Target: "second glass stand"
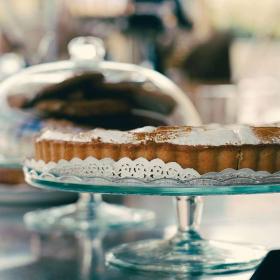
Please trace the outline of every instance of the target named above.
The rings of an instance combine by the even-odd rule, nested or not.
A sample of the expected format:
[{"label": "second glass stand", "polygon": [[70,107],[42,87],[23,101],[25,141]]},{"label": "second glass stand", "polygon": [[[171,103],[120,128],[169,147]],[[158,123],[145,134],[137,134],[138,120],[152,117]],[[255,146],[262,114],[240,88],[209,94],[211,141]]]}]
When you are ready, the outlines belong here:
[{"label": "second glass stand", "polygon": [[108,227],[117,229],[151,223],[156,218],[153,212],[140,209],[134,209],[119,205],[107,203],[102,201],[102,196],[98,194],[80,193],[79,199],[76,203],[42,210],[33,211],[26,214],[25,213],[24,220],[29,229],[40,231],[55,231],[70,232],[94,230],[97,228],[106,228]]}]

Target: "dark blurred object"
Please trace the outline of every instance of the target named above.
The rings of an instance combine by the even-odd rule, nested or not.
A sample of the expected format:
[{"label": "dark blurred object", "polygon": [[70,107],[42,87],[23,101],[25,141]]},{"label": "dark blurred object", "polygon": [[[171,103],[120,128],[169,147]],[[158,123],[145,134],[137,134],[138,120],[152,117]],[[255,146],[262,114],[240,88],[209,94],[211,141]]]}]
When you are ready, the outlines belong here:
[{"label": "dark blurred object", "polygon": [[164,28],[163,23],[161,19],[155,15],[146,15],[148,14],[138,15],[136,14],[129,17],[128,18],[128,22],[129,30],[137,31],[139,32],[143,32],[143,30],[153,32],[162,32]]},{"label": "dark blurred object", "polygon": [[[163,120],[165,116],[169,116],[174,110],[176,106],[174,99],[170,96],[162,94],[161,90],[156,86],[150,82],[138,83],[130,81],[115,83],[109,82],[105,80],[105,76],[100,72],[92,72],[78,73],[74,72],[72,76],[57,84],[51,85],[43,85],[29,96],[23,92],[9,96],[7,100],[11,108],[17,108],[25,110],[31,110],[43,118],[65,120],[69,120],[73,123],[93,127],[99,126],[109,128],[128,129],[151,125],[157,126],[167,124]],[[156,113],[162,116],[159,120],[148,115],[143,116],[135,115],[134,110],[138,110]]]},{"label": "dark blurred object", "polygon": [[135,0],[133,3],[133,13],[125,19],[127,21],[123,31],[128,40],[132,43],[128,45],[131,49],[126,53],[130,53],[132,56],[130,59],[131,62],[151,67],[161,72],[165,72],[165,63],[163,62],[164,58],[161,51],[164,47],[166,38],[170,32],[173,33],[175,28],[180,28],[191,29],[192,24],[182,7],[181,0]]},{"label": "dark blurred object", "polygon": [[274,250],[269,252],[250,279],[251,280],[276,280],[280,279],[280,265],[279,267],[280,261],[280,250]]},{"label": "dark blurred object", "polygon": [[[182,0],[134,0],[135,6],[135,10],[137,13],[137,5],[146,4],[146,5],[150,3],[150,4],[155,5],[155,4],[159,5],[163,5],[167,3],[169,4],[172,9],[172,12],[174,16],[175,16],[177,20],[177,24],[182,27],[190,28],[192,27],[192,23],[191,21],[186,14],[182,6]],[[152,11],[154,15],[160,15],[160,13],[158,13],[152,10],[150,10],[151,13]],[[144,20],[142,23],[145,24]],[[149,10],[148,8],[147,11]]]},{"label": "dark blurred object", "polygon": [[160,67],[158,71],[165,73],[169,76],[170,74],[169,72],[175,69],[181,71],[182,67],[182,63],[185,59],[188,54],[198,42],[198,41],[192,34],[191,30],[186,29],[182,29],[175,27],[168,30],[158,39],[157,46],[157,51],[159,58],[160,63]]},{"label": "dark blurred object", "polygon": [[126,23],[123,28],[121,32],[125,35],[126,39],[130,44],[126,45],[129,49],[126,52],[132,56],[127,60],[133,63],[141,64],[158,70],[160,63],[157,51],[156,50],[156,42],[158,37],[162,34],[165,29],[165,23],[163,18],[167,12],[165,8],[167,4],[166,1],[147,1],[139,0],[133,2],[133,13],[124,19]]},{"label": "dark blurred object", "polygon": [[[180,28],[190,30],[192,23],[183,7],[182,0],[123,0],[119,3],[115,0],[97,1],[98,0],[86,1],[71,0],[62,2],[64,11],[60,17],[59,22],[61,26],[58,33],[59,43],[59,54],[61,58],[66,49],[61,47],[66,40],[66,33],[68,38],[73,38],[75,33],[80,36],[96,36],[101,38],[106,42],[109,58],[116,61],[137,64],[152,68],[161,72],[165,72],[165,63],[161,60],[165,59],[160,52],[160,45],[165,44],[165,40],[168,33],[173,33],[175,28]],[[112,7],[112,12],[109,11],[108,7]],[[120,11],[113,14],[113,10]],[[118,3],[115,8],[114,3]],[[68,24],[71,20],[71,26]]]},{"label": "dark blurred object", "polygon": [[214,35],[208,40],[198,44],[189,54],[186,58],[182,65],[182,69],[187,75],[191,79],[205,81],[229,81],[231,76],[230,67],[229,49],[233,36],[229,33],[222,33]]},{"label": "dark blurred object", "polygon": [[184,10],[182,6],[182,0],[174,0],[175,6],[174,11],[177,18],[177,21],[179,26],[184,28],[191,29],[193,27],[193,23],[192,22],[187,15]]}]

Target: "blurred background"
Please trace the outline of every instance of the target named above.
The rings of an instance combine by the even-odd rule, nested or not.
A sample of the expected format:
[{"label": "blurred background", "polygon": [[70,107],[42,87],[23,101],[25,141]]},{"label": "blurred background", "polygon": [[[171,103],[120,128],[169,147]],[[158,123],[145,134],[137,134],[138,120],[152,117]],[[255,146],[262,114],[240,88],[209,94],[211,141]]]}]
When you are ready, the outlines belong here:
[{"label": "blurred background", "polygon": [[[219,123],[228,124],[235,123],[264,124],[280,122],[280,1],[273,0],[97,0],[0,0],[0,81],[30,66],[69,58],[67,44],[73,38],[79,36],[96,36],[103,39],[106,47],[106,59],[115,61],[131,63],[154,69],[164,74],[177,84],[191,100],[201,117],[203,123]],[[95,263],[90,268],[89,252],[85,252],[87,247],[95,248],[87,236],[80,236],[75,240],[73,236],[53,235],[37,235],[26,230],[21,216],[32,209],[51,205],[50,201],[41,203],[41,194],[26,198],[23,206],[21,189],[15,188],[4,197],[2,192],[0,199],[0,238],[5,241],[0,243],[0,278],[5,280],[12,279],[78,279],[84,273],[93,279],[153,279],[146,277],[105,272],[104,264]],[[206,199],[205,216],[202,225],[202,233],[208,237],[225,240],[259,243],[272,248],[280,248],[279,231],[279,211],[280,197],[276,195],[260,195],[258,196],[212,197]],[[175,211],[170,198],[150,197],[146,198],[130,197],[124,199],[108,197],[108,201],[123,202],[128,206],[150,209],[157,213],[157,229],[145,231],[129,232],[119,235],[114,233],[104,238],[104,250],[123,242],[153,237],[170,237],[174,231]],[[249,279],[251,273],[224,277],[211,277],[211,279]],[[77,196],[67,197],[63,195],[63,203],[77,200]],[[51,204],[62,204],[61,197]],[[39,206],[33,201],[40,201]]]},{"label": "blurred background", "polygon": [[27,0],[23,1],[9,0],[0,0],[0,80],[26,66],[68,58],[67,44],[74,36],[91,35],[101,37],[106,43],[107,56],[110,60],[133,63],[158,70],[168,76],[180,86],[192,100],[205,123],[213,122],[226,123],[240,122],[245,123],[266,123],[279,121],[279,83],[280,65],[279,48],[280,24],[278,20],[280,12],[280,5],[278,0],[260,1],[256,3],[252,0],[243,1],[203,0],[50,0]]}]

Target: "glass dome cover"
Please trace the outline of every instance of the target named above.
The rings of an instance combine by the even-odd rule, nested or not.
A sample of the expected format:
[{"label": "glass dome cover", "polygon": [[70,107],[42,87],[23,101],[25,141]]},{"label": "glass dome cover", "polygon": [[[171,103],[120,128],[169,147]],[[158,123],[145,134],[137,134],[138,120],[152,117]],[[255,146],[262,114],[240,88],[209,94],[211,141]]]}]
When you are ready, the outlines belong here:
[{"label": "glass dome cover", "polygon": [[137,128],[142,126],[177,125],[196,125],[201,122],[192,104],[184,93],[170,80],[156,71],[144,68],[136,65],[104,61],[105,51],[102,40],[94,37],[79,37],[72,40],[68,46],[70,60],[44,64],[31,67],[4,81],[0,86],[0,128],[2,132],[0,143],[0,153],[4,159],[8,158],[18,162],[24,157],[32,155],[33,150],[30,144],[31,140],[38,131],[45,127],[76,127],[90,129],[96,127],[113,128],[123,130]]}]

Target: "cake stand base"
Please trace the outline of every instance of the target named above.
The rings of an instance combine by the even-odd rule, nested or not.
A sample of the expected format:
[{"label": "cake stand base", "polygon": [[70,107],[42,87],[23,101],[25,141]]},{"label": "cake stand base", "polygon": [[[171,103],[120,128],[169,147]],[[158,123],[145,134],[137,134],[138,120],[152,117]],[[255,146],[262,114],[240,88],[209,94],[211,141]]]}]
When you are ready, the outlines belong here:
[{"label": "cake stand base", "polygon": [[260,262],[267,252],[263,247],[257,246],[219,241],[215,241],[203,239],[198,232],[202,211],[202,197],[177,197],[178,230],[175,236],[169,240],[145,240],[129,244],[125,244],[115,248],[107,256],[107,263],[119,267],[145,271],[172,273],[181,273],[194,275],[209,274],[220,274],[245,271],[255,268]]},{"label": "cake stand base", "polygon": [[71,232],[93,230],[98,230],[104,228],[113,228],[120,229],[139,225],[148,224],[154,221],[155,216],[153,212],[140,209],[134,209],[123,206],[106,203],[101,200],[101,196],[85,194],[81,196],[78,202],[74,204],[30,212],[24,215],[24,220],[28,228],[37,231],[52,231]]},{"label": "cake stand base", "polygon": [[107,263],[116,267],[152,272],[179,273],[195,275],[204,274],[219,274],[246,271],[255,268],[260,262],[266,253],[266,250],[261,247],[249,245],[219,241],[206,240],[199,237],[196,232],[190,232],[182,234],[178,233],[173,239],[167,241],[161,240],[146,240],[119,246],[112,250],[107,256]]}]

